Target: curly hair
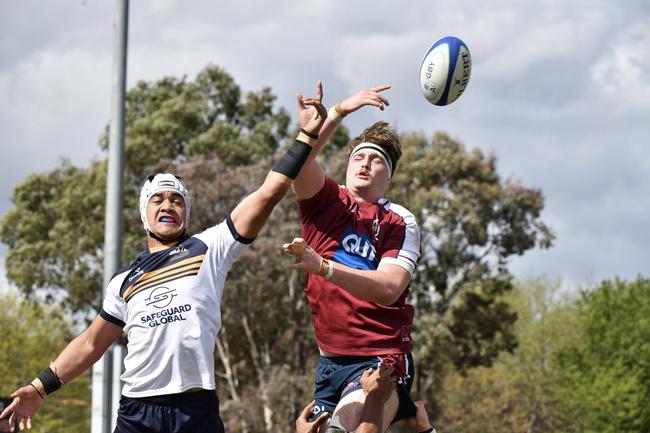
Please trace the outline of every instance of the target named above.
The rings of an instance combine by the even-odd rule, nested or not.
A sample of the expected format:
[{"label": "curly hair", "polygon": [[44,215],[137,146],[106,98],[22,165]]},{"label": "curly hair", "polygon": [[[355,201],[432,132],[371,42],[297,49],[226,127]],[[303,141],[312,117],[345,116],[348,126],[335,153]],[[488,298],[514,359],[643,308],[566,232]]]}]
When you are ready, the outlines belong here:
[{"label": "curly hair", "polygon": [[397,163],[402,154],[400,142],[396,132],[391,128],[390,128],[388,123],[383,121],[378,121],[363,131],[359,136],[352,139],[348,145],[348,158],[355,147],[359,144],[365,142],[369,142],[378,145],[386,152],[390,159],[392,164],[392,169],[391,176],[394,174]]}]

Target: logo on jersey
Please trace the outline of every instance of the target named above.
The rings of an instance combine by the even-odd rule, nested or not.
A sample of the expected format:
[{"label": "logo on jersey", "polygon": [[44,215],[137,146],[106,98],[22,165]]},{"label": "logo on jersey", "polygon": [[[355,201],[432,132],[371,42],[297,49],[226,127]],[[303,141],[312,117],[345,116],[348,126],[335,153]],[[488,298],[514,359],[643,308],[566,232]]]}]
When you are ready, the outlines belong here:
[{"label": "logo on jersey", "polygon": [[142,324],[146,324],[151,328],[179,321],[186,321],[186,313],[190,312],[192,308],[189,304],[162,309],[152,314],[145,315],[141,317]]},{"label": "logo on jersey", "polygon": [[376,249],[370,238],[365,234],[356,232],[349,230],[342,238],[333,256],[335,261],[357,269],[372,270],[377,269],[378,261],[376,255]]},{"label": "logo on jersey", "polygon": [[144,273],[144,272],[139,266],[134,273],[130,276],[129,275],[128,281],[130,282]]},{"label": "logo on jersey", "polygon": [[373,232],[375,241],[377,241],[379,238],[380,227],[378,218],[375,218],[372,225]]},{"label": "logo on jersey", "polygon": [[144,299],[147,301],[147,305],[152,305],[157,308],[160,309],[167,307],[172,301],[175,296],[178,296],[174,293],[177,289],[170,289],[166,287],[160,286],[151,291],[148,298]]},{"label": "logo on jersey", "polygon": [[175,247],[169,252],[169,257],[176,256],[175,258],[181,258],[185,257],[189,255],[189,250],[187,250],[184,246],[180,245]]},{"label": "logo on jersey", "polygon": [[411,340],[411,326],[405,325],[401,327],[401,330],[402,342],[410,342]]}]

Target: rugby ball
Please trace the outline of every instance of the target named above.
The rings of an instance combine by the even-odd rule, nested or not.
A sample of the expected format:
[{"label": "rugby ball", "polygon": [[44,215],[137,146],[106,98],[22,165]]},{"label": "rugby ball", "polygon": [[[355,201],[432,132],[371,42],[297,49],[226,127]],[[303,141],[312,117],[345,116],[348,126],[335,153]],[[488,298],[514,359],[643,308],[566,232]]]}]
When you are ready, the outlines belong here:
[{"label": "rugby ball", "polygon": [[461,40],[452,36],[447,36],[438,40],[428,49],[421,63],[420,76],[420,87],[423,94],[428,101],[434,105],[443,106],[450,104],[459,98],[465,90],[469,81],[471,73],[471,57],[467,45]]}]

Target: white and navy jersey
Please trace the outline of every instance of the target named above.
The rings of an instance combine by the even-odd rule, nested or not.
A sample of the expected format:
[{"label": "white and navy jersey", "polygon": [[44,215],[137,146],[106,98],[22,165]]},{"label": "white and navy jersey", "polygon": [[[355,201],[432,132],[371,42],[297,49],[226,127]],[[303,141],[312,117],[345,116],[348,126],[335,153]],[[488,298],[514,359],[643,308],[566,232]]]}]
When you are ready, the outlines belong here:
[{"label": "white and navy jersey", "polygon": [[220,306],[225,279],[232,264],[252,240],[240,236],[236,231],[230,217],[224,222],[201,233],[187,238],[173,247],[144,252],[125,270],[113,277],[108,286],[100,317],[123,327],[128,338],[127,355],[124,362],[125,370],[121,377],[124,382],[123,395],[130,397],[144,397],[177,393],[193,388],[215,389],[214,366],[213,356],[217,335],[221,326]]}]

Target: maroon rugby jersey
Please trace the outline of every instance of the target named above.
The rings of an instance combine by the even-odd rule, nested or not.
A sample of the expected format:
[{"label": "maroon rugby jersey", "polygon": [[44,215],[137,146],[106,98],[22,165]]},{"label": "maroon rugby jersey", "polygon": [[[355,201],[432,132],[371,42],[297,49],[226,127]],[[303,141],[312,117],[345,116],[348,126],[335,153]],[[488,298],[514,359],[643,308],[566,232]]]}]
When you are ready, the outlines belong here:
[{"label": "maroon rugby jersey", "polygon": [[[420,252],[420,234],[415,218],[408,210],[383,198],[376,203],[358,203],[348,189],[327,178],[323,187],[313,198],[299,201],[302,218],[302,235],[306,242],[322,256],[353,268],[365,270],[376,270],[380,262],[399,265],[413,274]],[[312,311],[312,318],[318,346],[325,351],[336,354],[358,356],[408,353],[412,350],[411,330],[414,308],[406,303],[408,288],[393,305],[387,306],[359,299],[318,275],[308,274],[305,292]]]}]

